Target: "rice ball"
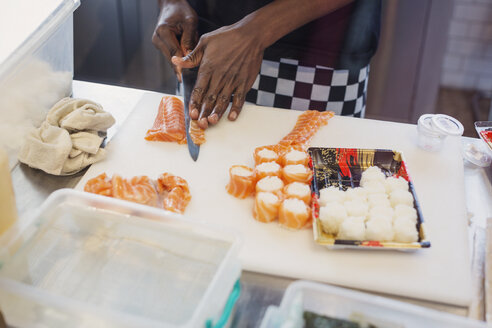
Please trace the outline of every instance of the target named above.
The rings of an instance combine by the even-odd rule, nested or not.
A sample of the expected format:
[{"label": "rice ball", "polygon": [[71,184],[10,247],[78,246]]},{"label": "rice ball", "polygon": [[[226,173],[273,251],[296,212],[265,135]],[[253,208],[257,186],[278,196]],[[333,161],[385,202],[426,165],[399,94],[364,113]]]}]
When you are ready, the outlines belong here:
[{"label": "rice ball", "polygon": [[334,202],[342,203],[343,202],[345,197],[345,193],[337,187],[331,186],[333,187],[324,188],[320,190],[319,204],[323,206],[329,203]]},{"label": "rice ball", "polygon": [[383,206],[379,205],[374,207],[370,209],[368,219],[370,220],[374,219],[383,218],[387,220],[391,223],[393,221],[394,211],[390,206]]},{"label": "rice ball", "polygon": [[344,204],[345,208],[347,212],[348,216],[359,217],[367,218],[369,208],[367,204],[367,203],[359,199],[355,199],[357,200],[353,200],[345,201]]},{"label": "rice ball", "polygon": [[339,203],[328,203],[327,205],[320,207],[319,214],[319,218],[321,222],[323,230],[327,233],[336,235],[338,233],[340,225],[348,216],[344,206]]},{"label": "rice ball", "polygon": [[368,183],[373,181],[377,181],[383,183],[385,179],[385,175],[379,168],[375,166],[371,166],[364,171],[361,176],[360,185],[364,186]]},{"label": "rice ball", "polygon": [[416,222],[417,218],[417,213],[416,209],[412,206],[407,205],[403,204],[399,204],[394,207],[395,218],[401,217],[405,217],[406,216],[411,218],[415,220]]},{"label": "rice ball", "polygon": [[399,242],[405,243],[418,242],[418,232],[416,226],[412,221],[405,218],[397,218],[393,224],[394,236],[394,241]]},{"label": "rice ball", "polygon": [[341,223],[337,237],[337,239],[348,240],[365,240],[366,229],[364,219],[363,217],[349,217]]},{"label": "rice ball", "polygon": [[370,194],[386,193],[386,189],[382,181],[369,181],[364,184],[363,187],[369,195]]},{"label": "rice ball", "polygon": [[348,188],[345,192],[345,199],[348,200],[356,200],[356,199],[364,201],[367,199],[367,192],[364,188],[358,187],[354,188]]},{"label": "rice ball", "polygon": [[400,204],[404,204],[409,206],[413,206],[414,202],[414,200],[413,196],[410,192],[405,190],[397,189],[390,193],[390,197],[389,197],[391,205],[395,207]]},{"label": "rice ball", "polygon": [[390,193],[395,190],[399,189],[404,190],[408,190],[409,186],[407,181],[402,177],[397,177],[399,178],[393,177],[389,177],[384,181],[384,185],[387,193]]},{"label": "rice ball", "polygon": [[391,204],[386,194],[382,193],[377,193],[379,194],[369,194],[367,200],[368,198],[368,204],[370,208],[377,207],[375,206],[380,206],[391,207]]},{"label": "rice ball", "polygon": [[366,224],[366,240],[383,241],[389,241],[393,240],[394,236],[393,228],[391,221],[383,219],[370,219]]}]

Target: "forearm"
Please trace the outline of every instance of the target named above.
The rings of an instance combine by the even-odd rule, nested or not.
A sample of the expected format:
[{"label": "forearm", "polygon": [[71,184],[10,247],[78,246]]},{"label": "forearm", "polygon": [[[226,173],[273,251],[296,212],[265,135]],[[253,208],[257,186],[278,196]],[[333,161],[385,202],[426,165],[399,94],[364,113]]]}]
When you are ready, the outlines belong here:
[{"label": "forearm", "polygon": [[241,26],[246,28],[249,32],[254,31],[258,33],[257,38],[264,49],[269,46],[285,35],[309,22],[321,17],[346,5],[354,0],[310,0],[306,1],[292,0],[276,0],[250,14],[237,23]]}]

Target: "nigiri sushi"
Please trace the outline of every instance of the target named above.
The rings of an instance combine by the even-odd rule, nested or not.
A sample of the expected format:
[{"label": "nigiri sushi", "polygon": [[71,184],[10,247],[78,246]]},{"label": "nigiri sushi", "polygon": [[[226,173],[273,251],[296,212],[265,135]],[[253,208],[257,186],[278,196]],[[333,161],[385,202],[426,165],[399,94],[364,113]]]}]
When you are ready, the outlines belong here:
[{"label": "nigiri sushi", "polygon": [[255,167],[255,177],[256,181],[257,181],[267,176],[276,176],[281,177],[281,169],[280,165],[275,162],[265,162],[260,164]]},{"label": "nigiri sushi", "polygon": [[255,188],[255,182],[254,171],[250,168],[246,166],[240,165],[233,165],[229,170],[230,180],[226,188],[228,193],[235,197],[244,199],[254,192]]},{"label": "nigiri sushi", "polygon": [[294,165],[299,164],[307,166],[309,162],[309,157],[307,153],[303,150],[299,148],[299,149],[292,147],[291,149],[284,154],[281,158],[281,163],[283,166],[290,165]]},{"label": "nigiri sushi", "polygon": [[283,226],[292,229],[300,229],[306,226],[310,222],[311,216],[310,208],[301,200],[294,198],[287,198],[281,203],[279,211],[279,223]]},{"label": "nigiri sushi", "polygon": [[283,191],[286,198],[297,198],[305,202],[307,204],[305,205],[310,205],[311,201],[311,190],[309,185],[305,183],[298,182],[294,182],[285,186]]},{"label": "nigiri sushi", "polygon": [[254,156],[255,165],[258,165],[262,163],[269,162],[275,162],[279,163],[279,156],[277,152],[275,150],[275,146],[263,146],[261,147],[257,147],[254,152],[253,156]]},{"label": "nigiri sushi", "polygon": [[282,177],[286,184],[287,183],[296,182],[309,183],[311,179],[312,175],[312,173],[310,169],[304,165],[300,164],[295,164],[297,165],[286,165],[282,170]]},{"label": "nigiri sushi", "polygon": [[271,222],[278,218],[279,211],[279,207],[281,202],[280,198],[276,195],[272,193],[268,192],[258,192],[255,197],[255,202],[253,211],[253,215],[256,220],[266,223]]},{"label": "nigiri sushi", "polygon": [[284,187],[284,183],[283,182],[279,177],[275,176],[267,176],[258,181],[256,185],[256,192],[270,192],[278,195],[282,195],[282,191]]}]

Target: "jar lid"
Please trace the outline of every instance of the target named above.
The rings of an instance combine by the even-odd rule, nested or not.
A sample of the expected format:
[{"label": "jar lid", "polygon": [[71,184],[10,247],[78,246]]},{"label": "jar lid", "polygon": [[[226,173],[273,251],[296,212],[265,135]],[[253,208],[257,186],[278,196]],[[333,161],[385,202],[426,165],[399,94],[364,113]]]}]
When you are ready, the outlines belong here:
[{"label": "jar lid", "polygon": [[470,162],[475,165],[479,167],[489,167],[492,161],[492,158],[486,154],[483,150],[481,146],[478,146],[471,143],[467,143],[463,148],[463,157]]},{"label": "jar lid", "polygon": [[443,134],[453,136],[460,136],[464,133],[464,128],[462,124],[456,119],[450,116],[443,114],[437,114],[432,116],[431,121],[434,130]]},{"label": "jar lid", "polygon": [[418,121],[418,126],[427,133],[434,136],[438,137],[444,134],[439,131],[440,130],[435,129],[432,123],[432,118],[436,115],[432,114],[425,114],[421,116],[420,117]]}]

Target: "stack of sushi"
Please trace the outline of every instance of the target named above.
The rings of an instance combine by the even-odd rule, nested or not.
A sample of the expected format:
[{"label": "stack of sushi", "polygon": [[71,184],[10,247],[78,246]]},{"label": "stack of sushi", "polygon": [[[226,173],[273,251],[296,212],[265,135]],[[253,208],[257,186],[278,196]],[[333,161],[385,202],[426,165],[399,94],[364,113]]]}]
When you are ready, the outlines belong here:
[{"label": "stack of sushi", "polygon": [[350,188],[345,191],[341,190],[337,187],[329,187],[320,190],[319,201],[320,206],[319,215],[323,230],[337,239],[346,240],[393,242],[409,243],[418,241],[417,221],[418,217],[414,205],[414,197],[410,191],[408,182],[402,177],[386,177],[378,167],[373,166],[366,169],[362,174],[359,188]]},{"label": "stack of sushi", "polygon": [[254,153],[255,167],[254,169],[239,165],[232,166],[230,170],[230,180],[226,190],[232,195],[239,198],[245,198],[252,194],[256,195],[253,211],[254,218],[258,221],[266,223],[277,220],[282,226],[292,229],[299,229],[310,225],[311,221],[311,195],[310,182],[312,173],[308,166],[309,156],[302,148],[294,146],[285,147],[271,146],[265,146],[256,148]]}]

